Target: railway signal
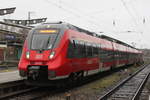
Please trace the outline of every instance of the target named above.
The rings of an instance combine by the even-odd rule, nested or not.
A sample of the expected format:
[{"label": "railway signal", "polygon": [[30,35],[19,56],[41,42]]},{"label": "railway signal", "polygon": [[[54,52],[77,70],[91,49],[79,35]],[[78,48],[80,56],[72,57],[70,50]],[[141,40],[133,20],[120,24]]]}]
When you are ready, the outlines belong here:
[{"label": "railway signal", "polygon": [[17,7],[14,7],[10,8],[0,9],[0,16],[1,16],[14,13],[14,12],[16,8]]}]

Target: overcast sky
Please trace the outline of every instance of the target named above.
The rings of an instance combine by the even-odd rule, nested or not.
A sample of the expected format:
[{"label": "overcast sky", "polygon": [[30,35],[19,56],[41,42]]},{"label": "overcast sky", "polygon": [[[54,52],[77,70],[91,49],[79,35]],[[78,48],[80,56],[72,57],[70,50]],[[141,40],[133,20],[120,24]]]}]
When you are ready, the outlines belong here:
[{"label": "overcast sky", "polygon": [[[16,7],[15,13],[10,15],[0,17],[1,21],[3,18],[18,19],[27,19],[28,17],[28,12],[31,12],[31,18],[37,18],[46,17],[49,19],[46,21],[57,21],[61,20],[67,22],[94,32],[104,32],[98,34],[104,34],[115,38],[123,41],[129,44],[134,44],[138,48],[150,48],[150,12],[149,14],[150,8],[150,0],[5,0],[1,0],[0,7],[1,9],[6,8],[12,7]],[[145,22],[143,25],[143,20],[145,17]],[[131,31],[132,32],[127,32],[127,31]]]}]

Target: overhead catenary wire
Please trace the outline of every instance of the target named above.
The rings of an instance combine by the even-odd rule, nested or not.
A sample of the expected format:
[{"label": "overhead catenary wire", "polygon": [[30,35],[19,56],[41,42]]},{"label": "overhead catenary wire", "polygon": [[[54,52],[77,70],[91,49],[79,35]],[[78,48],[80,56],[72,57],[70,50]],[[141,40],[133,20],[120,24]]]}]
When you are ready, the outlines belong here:
[{"label": "overhead catenary wire", "polygon": [[132,6],[130,2],[130,4],[132,8],[132,9],[134,12],[136,16],[135,18],[134,16],[129,9],[129,8],[124,0],[121,0],[122,3],[124,7],[132,19],[135,25],[137,30],[139,31],[135,32],[137,31],[134,32],[139,33],[140,36],[139,37],[141,38],[139,42],[143,43],[141,42],[143,41],[141,40],[146,41],[142,39],[144,38],[143,34],[143,31],[140,27],[139,29],[140,25],[137,23],[136,19],[137,15],[138,17],[139,15],[136,10],[133,6],[133,4]]},{"label": "overhead catenary wire", "polygon": [[[108,26],[105,26],[104,24],[100,24],[101,22],[97,22],[97,20],[100,20],[100,19],[98,19],[95,16],[92,16],[92,15],[95,15],[95,13],[99,13],[100,14],[104,13],[104,12],[111,12],[111,11],[114,11],[114,8],[108,9],[108,10],[103,10],[104,11],[100,10],[95,12],[96,11],[87,14],[87,13],[83,12],[83,11],[81,11],[79,8],[75,7],[73,5],[70,5],[64,1],[60,3],[63,4],[63,6],[67,7],[67,9],[72,9],[73,10],[73,12],[75,12],[82,16],[82,17],[87,18],[88,20],[90,20],[91,23],[95,25],[98,25],[99,27],[98,27],[100,29],[100,28],[105,28],[106,30],[109,30],[111,32],[111,30],[110,29],[108,29]],[[103,31],[105,31],[104,29]],[[68,7],[67,6],[68,6]]]},{"label": "overhead catenary wire", "polygon": [[[135,25],[138,27],[138,24],[132,13],[130,11],[126,4],[127,3],[123,1],[125,0],[121,0],[122,3],[124,7],[128,13],[129,15],[132,19]],[[138,30],[139,30],[139,29],[138,28]]]},{"label": "overhead catenary wire", "polygon": [[[64,15],[65,19],[72,21],[73,16],[74,17],[78,19],[74,19],[76,20],[85,21],[91,25],[88,25],[84,24],[87,26],[82,25],[85,27],[89,28],[93,27],[94,30],[94,28],[101,29],[99,28],[104,29],[100,31],[108,31],[108,28],[110,27],[103,25],[105,24],[99,24],[101,23],[96,21],[101,19],[98,19],[94,14],[94,13],[104,13],[105,11],[106,10],[102,11],[102,10],[92,12],[93,14],[93,15],[92,16],[89,12],[89,15],[86,13],[82,11],[80,11],[82,10],[78,8],[71,5],[70,5],[64,1],[60,0],[54,1],[49,0],[45,0],[45,1],[54,6],[65,12],[70,14],[72,16],[67,17],[69,16],[65,16]],[[139,24],[136,19],[134,15],[130,10],[130,9],[124,0],[121,0],[122,3],[129,16],[131,17],[133,24],[131,23],[128,24],[134,25],[136,25],[131,27],[136,27],[137,31],[135,30],[132,31],[135,32],[136,34],[136,32],[141,34],[142,37],[142,33],[141,29],[140,29],[138,24]],[[112,19],[113,23],[114,21],[113,26],[115,22],[115,27],[116,25],[116,20],[114,19]],[[113,11],[118,9],[114,8],[109,9],[112,11],[112,9],[114,10]],[[136,16],[139,16],[137,12],[136,11]],[[135,11],[135,9],[132,10]],[[113,30],[109,31],[112,32],[112,31]],[[118,21],[117,24],[119,23]],[[130,33],[132,33],[131,31]],[[116,28],[117,30],[117,27]]]},{"label": "overhead catenary wire", "polygon": [[[71,5],[71,6],[66,3],[65,3],[65,1],[61,2],[61,4],[64,4],[66,8],[66,6],[69,6],[68,9],[73,9],[74,11],[80,12],[80,16],[82,14],[84,16],[88,17],[88,18],[93,19],[93,18],[97,20],[95,17],[91,16],[91,14],[93,15],[93,14],[95,14],[95,13],[103,13],[106,12],[106,10],[103,10],[104,11],[100,10],[95,12],[92,12],[93,13],[85,14],[84,12],[82,12],[78,8],[74,8],[74,6]],[[128,10],[129,13],[130,13],[129,15],[132,16],[132,19],[134,19],[134,16],[132,16],[132,13],[130,13],[129,9],[127,8],[127,6],[126,7]],[[112,8],[108,10],[107,11],[114,11],[114,10],[117,10],[115,8]],[[134,21],[135,25],[137,25],[136,21]],[[100,26],[104,26],[104,24]],[[124,5],[125,5],[125,2],[124,2]],[[116,21],[113,19],[113,21]],[[98,19],[99,21],[100,19]],[[106,27],[108,27],[107,25]],[[74,9],[73,8],[74,8]],[[114,24],[113,24],[114,25]]]},{"label": "overhead catenary wire", "polygon": [[[49,0],[44,0],[54,6],[57,6],[55,7],[59,8],[64,11],[68,13],[73,15],[74,17],[82,19],[83,22],[83,20],[87,22],[91,25],[94,25],[94,27],[100,28],[105,25],[99,25],[101,24],[97,23],[97,20],[92,20],[95,18],[91,18],[90,16],[90,18],[86,16],[83,14],[85,12],[82,12],[76,9],[75,11],[73,8],[74,7],[66,8],[66,6],[61,6],[58,4]],[[108,31],[108,27],[104,27],[107,29]],[[64,4],[62,1],[61,4]],[[73,12],[73,10],[74,10],[74,11]]]},{"label": "overhead catenary wire", "polygon": [[[137,18],[139,17],[141,21],[142,20],[142,23],[139,25],[136,23],[135,23],[137,26],[137,29],[140,31],[137,33],[140,33],[140,38],[141,38],[139,42],[141,42],[142,45],[142,41],[145,42],[143,41],[147,42],[150,40],[146,40],[144,37],[144,34],[142,33],[147,32],[149,31],[147,29],[149,28],[146,28],[146,20],[145,16],[143,17],[144,16],[139,14],[137,10],[138,9],[135,9],[134,5],[133,7],[133,2],[131,2],[128,4],[132,6],[131,7],[133,11]],[[135,21],[136,21],[133,15],[132,16],[132,17],[134,20]],[[120,1],[122,1],[126,4],[123,0]],[[125,5],[127,8],[129,8],[127,6]],[[140,27],[140,29],[138,29],[138,27]],[[141,16],[142,16],[142,18],[141,20]],[[134,2],[135,4],[135,1]],[[129,10],[130,9],[128,9],[128,10]]]},{"label": "overhead catenary wire", "polygon": [[66,9],[66,8],[61,6],[56,3],[49,0],[45,0],[45,1],[54,6],[56,6],[56,7],[61,9],[61,10],[73,15],[75,17],[80,18],[82,16],[76,13],[71,11],[72,10]]}]

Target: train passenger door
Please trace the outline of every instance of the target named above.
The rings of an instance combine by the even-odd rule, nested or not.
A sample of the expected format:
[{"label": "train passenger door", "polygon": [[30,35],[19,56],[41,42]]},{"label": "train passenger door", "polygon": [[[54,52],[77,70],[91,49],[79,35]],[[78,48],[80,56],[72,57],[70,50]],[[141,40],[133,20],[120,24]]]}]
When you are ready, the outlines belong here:
[{"label": "train passenger door", "polygon": [[101,49],[101,45],[98,45],[98,50],[99,48],[98,52],[99,64],[99,71],[104,71],[105,70],[104,65],[104,53],[102,47]]},{"label": "train passenger door", "polygon": [[112,66],[110,67],[115,67],[116,65],[116,61],[115,63],[116,58],[115,54],[116,55],[115,49],[113,48],[115,48],[113,42],[111,42],[112,46],[112,54],[111,52],[112,56],[112,59],[111,57],[112,61]]},{"label": "train passenger door", "polygon": [[119,51],[116,51],[115,56],[116,57],[115,60],[115,65],[116,67],[119,66],[120,53]]},{"label": "train passenger door", "polygon": [[117,50],[117,45],[116,44],[112,42],[113,52],[113,63],[112,67],[117,67],[119,64],[119,52]]}]

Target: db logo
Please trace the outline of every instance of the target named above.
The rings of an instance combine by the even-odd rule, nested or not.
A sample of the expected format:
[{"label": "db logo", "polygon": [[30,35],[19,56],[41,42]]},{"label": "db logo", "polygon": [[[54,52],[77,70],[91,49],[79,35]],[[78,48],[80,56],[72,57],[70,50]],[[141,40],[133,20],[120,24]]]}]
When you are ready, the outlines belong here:
[{"label": "db logo", "polygon": [[36,57],[34,58],[38,59],[42,59],[43,57],[43,55],[36,55]]}]

